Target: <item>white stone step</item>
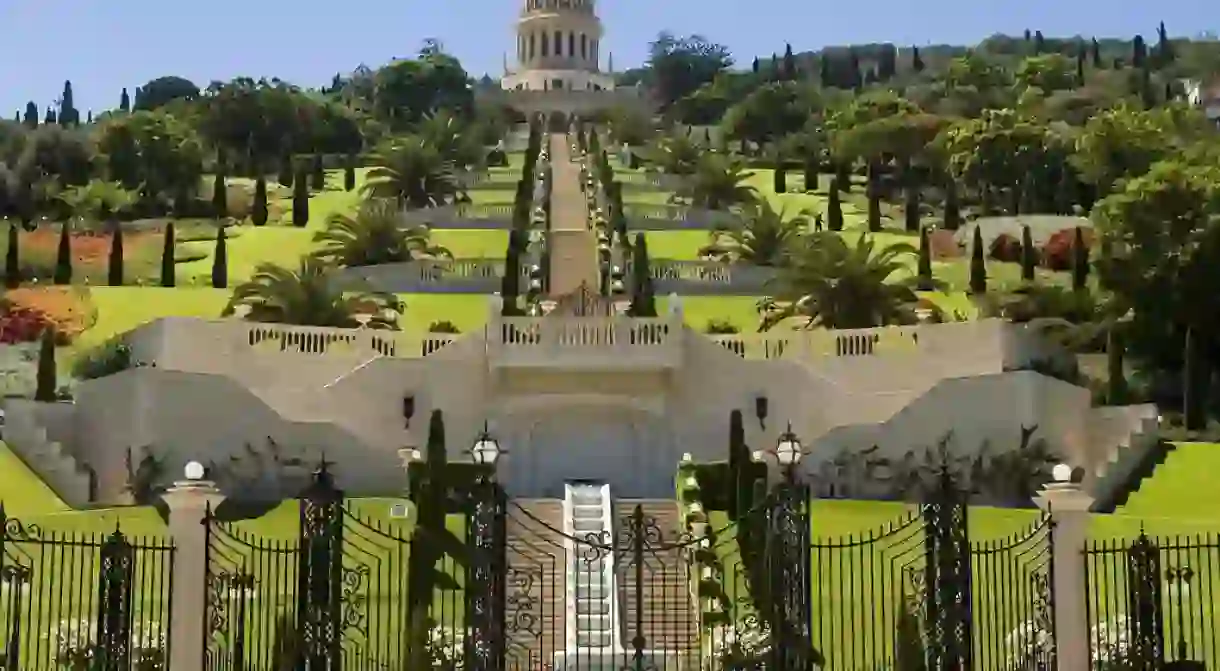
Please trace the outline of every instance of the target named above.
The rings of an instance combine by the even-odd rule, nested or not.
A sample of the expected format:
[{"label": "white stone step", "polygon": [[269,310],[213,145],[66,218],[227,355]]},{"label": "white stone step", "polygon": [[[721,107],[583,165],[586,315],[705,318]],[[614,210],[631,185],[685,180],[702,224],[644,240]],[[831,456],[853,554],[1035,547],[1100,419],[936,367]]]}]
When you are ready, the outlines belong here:
[{"label": "white stone step", "polygon": [[600,599],[576,599],[576,611],[578,615],[604,615],[608,616],[610,612],[610,604],[608,600]]},{"label": "white stone step", "polygon": [[604,631],[608,632],[611,628],[611,624],[608,612],[604,614],[590,615],[579,615],[577,619],[578,630],[587,631]]},{"label": "white stone step", "polygon": [[605,585],[596,583],[582,584],[578,582],[576,590],[576,595],[578,599],[582,598],[595,599],[604,599],[608,597],[610,592]]}]

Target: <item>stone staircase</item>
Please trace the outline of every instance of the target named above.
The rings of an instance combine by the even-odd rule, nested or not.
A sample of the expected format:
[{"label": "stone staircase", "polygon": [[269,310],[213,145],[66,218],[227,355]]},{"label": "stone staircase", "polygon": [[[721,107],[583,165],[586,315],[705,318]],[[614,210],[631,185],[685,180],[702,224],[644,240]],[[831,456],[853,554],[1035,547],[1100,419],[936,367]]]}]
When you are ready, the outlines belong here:
[{"label": "stone staircase", "polygon": [[506,667],[512,669],[536,669],[549,667],[556,654],[565,648],[567,636],[566,577],[568,560],[563,538],[559,532],[564,528],[563,500],[558,499],[516,499],[510,505],[506,528],[507,561],[506,628]]},{"label": "stone staircase", "polygon": [[570,161],[571,152],[568,137],[564,134],[551,134],[550,139],[553,173],[551,196],[551,227],[549,239],[551,295],[564,295],[576,290],[583,284],[593,287],[599,286],[600,280],[598,265],[596,233],[589,226],[587,209],[580,183],[580,165]]},{"label": "stone staircase", "polygon": [[11,401],[5,411],[3,430],[3,439],[10,449],[68,505],[74,508],[84,507],[92,502],[93,488],[90,475],[60,443],[49,438],[46,428],[37,420],[35,408],[18,407]]},{"label": "stone staircase", "polygon": [[[573,542],[568,575],[568,603],[575,606],[568,609],[568,650],[577,650],[578,654],[609,655],[620,648],[619,629],[615,624],[618,609],[614,583],[614,555],[598,545],[610,545],[614,536],[609,489],[607,485],[567,484],[565,488],[565,533],[578,540]],[[593,541],[586,547],[580,547],[579,538]]]}]

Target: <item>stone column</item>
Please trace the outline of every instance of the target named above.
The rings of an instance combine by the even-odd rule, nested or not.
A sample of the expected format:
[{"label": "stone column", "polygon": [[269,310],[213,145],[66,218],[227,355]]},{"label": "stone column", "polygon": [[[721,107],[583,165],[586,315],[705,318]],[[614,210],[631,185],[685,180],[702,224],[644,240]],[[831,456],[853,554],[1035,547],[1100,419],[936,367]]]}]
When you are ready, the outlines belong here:
[{"label": "stone column", "polygon": [[[1080,484],[1058,472],[1056,482],[1047,485],[1035,499],[1038,507],[1049,513],[1054,524],[1052,531],[1053,545],[1054,579],[1052,587],[1057,655],[1057,667],[1059,671],[1076,671],[1089,668],[1089,643],[1090,628],[1086,612],[1087,589],[1087,577],[1082,553],[1085,549],[1088,533],[1089,511],[1094,499],[1082,489]],[[1066,466],[1060,465],[1058,471]]]},{"label": "stone column", "polygon": [[[188,463],[188,475],[197,477],[177,482],[162,497],[169,509],[168,526],[176,548],[172,589],[173,606],[172,625],[169,634],[171,653],[169,667],[176,671],[203,671],[205,623],[207,619],[205,597],[207,565],[207,529],[205,521],[210,510],[214,510],[225,498],[212,482],[202,479],[202,465]],[[199,469],[195,472],[191,472],[193,466]]]}]

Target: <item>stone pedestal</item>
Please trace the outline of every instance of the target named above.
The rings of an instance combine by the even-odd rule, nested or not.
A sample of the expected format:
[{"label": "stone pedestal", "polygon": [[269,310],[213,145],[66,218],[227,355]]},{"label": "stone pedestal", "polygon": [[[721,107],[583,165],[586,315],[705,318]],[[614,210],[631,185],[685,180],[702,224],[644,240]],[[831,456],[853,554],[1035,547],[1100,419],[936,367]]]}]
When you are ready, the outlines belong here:
[{"label": "stone pedestal", "polygon": [[208,619],[205,594],[207,570],[207,517],[225,498],[212,482],[203,480],[177,482],[162,497],[169,509],[168,526],[176,547],[172,596],[173,616],[169,635],[171,654],[168,667],[176,671],[202,671],[203,665],[205,626]]},{"label": "stone pedestal", "polygon": [[1054,572],[1052,586],[1058,671],[1077,671],[1090,668],[1088,643],[1090,631],[1086,608],[1087,598],[1087,578],[1082,557],[1088,534],[1089,512],[1095,500],[1081,489],[1080,484],[1072,482],[1055,482],[1043,489],[1034,500],[1040,508],[1049,513],[1054,524],[1052,531]]}]

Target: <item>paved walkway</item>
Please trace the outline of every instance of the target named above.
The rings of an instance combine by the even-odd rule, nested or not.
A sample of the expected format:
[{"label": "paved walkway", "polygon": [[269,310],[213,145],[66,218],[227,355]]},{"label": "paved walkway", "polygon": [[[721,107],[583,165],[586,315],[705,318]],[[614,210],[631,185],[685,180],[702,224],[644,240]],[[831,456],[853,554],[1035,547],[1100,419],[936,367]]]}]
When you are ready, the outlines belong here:
[{"label": "paved walkway", "polygon": [[583,282],[596,291],[600,283],[595,235],[588,223],[584,195],[579,185],[580,175],[579,164],[570,162],[570,146],[565,133],[550,134],[550,148],[553,170],[551,200],[550,270],[551,296],[556,297],[574,292]]}]

